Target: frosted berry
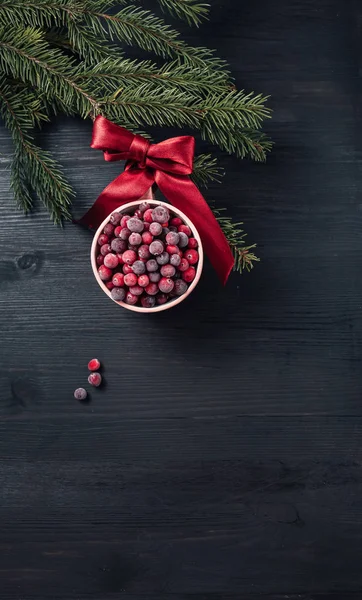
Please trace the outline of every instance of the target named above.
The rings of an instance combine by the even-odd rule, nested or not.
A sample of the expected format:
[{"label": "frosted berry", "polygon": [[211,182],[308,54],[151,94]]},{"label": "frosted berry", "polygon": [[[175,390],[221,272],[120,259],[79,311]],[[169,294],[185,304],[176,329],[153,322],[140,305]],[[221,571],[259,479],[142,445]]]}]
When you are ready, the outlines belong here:
[{"label": "frosted berry", "polygon": [[179,271],[184,272],[189,268],[189,263],[186,258],[182,258],[179,266],[178,267]]},{"label": "frosted berry", "polygon": [[117,254],[110,253],[104,256],[104,265],[109,268],[112,269],[116,268],[118,265],[118,259],[116,255]]},{"label": "frosted berry", "polygon": [[133,273],[129,273],[124,276],[124,283],[129,287],[135,286],[137,283],[137,281],[138,279],[136,274],[132,272]]},{"label": "frosted berry", "polygon": [[114,227],[111,223],[107,223],[104,228],[103,230],[104,234],[109,235],[107,236],[112,236],[112,235],[114,231]]},{"label": "frosted berry", "polygon": [[159,293],[158,295],[157,293],[156,300],[157,304],[161,305],[166,303],[168,299],[168,295],[163,293]]},{"label": "frosted berry", "polygon": [[[125,276],[126,275],[132,273],[133,273],[132,267],[130,265],[126,264],[124,264],[122,270]],[[123,256],[122,257],[123,259]]]},{"label": "frosted berry", "polygon": [[104,265],[101,265],[98,270],[98,272],[99,276],[102,281],[106,281],[112,278],[112,270]]},{"label": "frosted berry", "polygon": [[182,274],[182,279],[188,283],[190,283],[195,277],[196,273],[195,268],[191,266]]},{"label": "frosted berry", "polygon": [[121,219],[121,215],[119,212],[115,212],[111,214],[110,219],[110,223],[114,225],[118,225]]},{"label": "frosted berry", "polygon": [[111,252],[111,247],[109,243],[102,245],[100,249],[101,254],[104,256],[109,253]]},{"label": "frosted berry", "polygon": [[159,236],[162,232],[162,226],[161,224],[156,222],[153,222],[150,224],[149,231],[153,236]]},{"label": "frosted berry", "polygon": [[124,281],[125,277],[123,273],[115,273],[112,278],[112,282],[115,287],[123,287],[125,282]]},{"label": "frosted berry", "polygon": [[153,212],[151,208],[149,209],[147,209],[143,215],[144,222],[145,221],[149,223],[152,223],[154,219],[152,217],[152,212]]},{"label": "frosted berry", "polygon": [[182,224],[182,220],[179,217],[175,217],[171,219],[170,224],[170,225],[178,227],[178,226]]},{"label": "frosted berry", "polygon": [[142,233],[140,232],[142,232],[144,228],[143,223],[141,220],[136,217],[132,217],[128,220],[127,225],[128,229],[132,232]]},{"label": "frosted berry", "polygon": [[126,250],[123,254],[122,256],[123,260],[126,264],[131,265],[137,260],[137,255],[135,251],[133,250]]},{"label": "frosted berry", "polygon": [[111,293],[112,299],[118,302],[120,301],[124,301],[126,296],[126,292],[124,288],[122,287],[114,287],[111,291]]},{"label": "frosted berry", "polygon": [[168,209],[163,206],[156,206],[152,211],[153,222],[154,221],[155,221],[162,224],[169,221],[170,215]]},{"label": "frosted berry", "polygon": [[148,231],[144,231],[142,234],[142,239],[143,243],[149,245],[153,240],[153,235]]},{"label": "frosted berry", "polygon": [[156,283],[160,280],[161,276],[159,272],[157,271],[155,272],[150,272],[148,276],[149,276],[149,278],[150,282],[155,283]]},{"label": "frosted berry", "polygon": [[98,245],[103,246],[104,244],[108,244],[109,240],[109,237],[106,235],[105,234],[101,234],[98,239],[97,241]]},{"label": "frosted berry", "polygon": [[174,276],[176,271],[175,267],[170,264],[166,264],[166,265],[161,266],[160,272],[163,277],[172,277]]},{"label": "frosted berry", "polygon": [[188,261],[190,265],[194,265],[198,262],[199,258],[199,256],[197,250],[193,249],[188,249],[184,254],[184,256]]},{"label": "frosted berry", "polygon": [[149,279],[148,275],[144,274],[138,277],[138,281],[137,282],[140,287],[145,287],[150,283],[150,279]]},{"label": "frosted berry", "polygon": [[77,388],[74,392],[74,398],[81,401],[86,399],[87,397],[87,393],[85,389],[83,388]]},{"label": "frosted berry", "polygon": [[184,224],[180,224],[178,228],[178,232],[180,232],[185,233],[189,238],[191,235],[191,231],[190,227]]},{"label": "frosted berry", "polygon": [[179,266],[181,262],[181,256],[180,258],[179,254],[172,254],[170,258],[170,263],[172,266],[177,267]]},{"label": "frosted berry", "polygon": [[120,225],[121,223],[122,228],[125,228],[127,225],[128,220],[130,219],[130,215],[124,215],[121,219]]},{"label": "frosted berry", "polygon": [[127,242],[119,238],[114,238],[111,243],[111,248],[116,254],[121,253],[125,251],[127,247]]},{"label": "frosted berry", "polygon": [[138,296],[142,294],[144,290],[141,286],[137,285],[130,287],[129,290],[130,293],[136,296]]},{"label": "frosted berry", "polygon": [[162,277],[158,284],[159,290],[164,293],[169,293],[173,290],[174,286],[174,282],[171,278],[167,277]]},{"label": "frosted berry", "polygon": [[130,236],[128,242],[129,240],[129,244],[138,246],[139,245],[142,243],[142,238],[140,234],[135,232],[132,232]]},{"label": "frosted berry", "polygon": [[197,238],[190,237],[188,241],[188,248],[193,249],[197,249],[198,247],[198,243],[196,239]]},{"label": "frosted berry", "polygon": [[178,254],[180,253],[180,249],[175,245],[167,245],[166,250],[167,253],[171,255],[174,254]]},{"label": "frosted berry", "polygon": [[138,301],[138,296],[133,294],[130,292],[129,291],[126,295],[126,303],[131,305],[135,305]]},{"label": "frosted berry", "polygon": [[155,240],[150,244],[149,249],[152,255],[158,256],[164,252],[164,246],[163,242],[159,240]]},{"label": "frosted berry", "polygon": [[168,263],[170,258],[168,252],[164,252],[158,256],[156,260],[159,265],[164,265]]},{"label": "frosted berry", "polygon": [[93,372],[88,376],[88,380],[89,384],[95,387],[99,387],[102,381],[102,376],[97,372]]},{"label": "frosted berry", "polygon": [[147,259],[151,257],[150,256],[149,246],[145,244],[144,244],[140,246],[138,250],[138,256],[143,259]]},{"label": "frosted berry", "polygon": [[157,283],[149,283],[149,284],[145,289],[146,293],[150,295],[156,295],[159,289]]},{"label": "frosted berry", "polygon": [[122,229],[119,235],[119,237],[123,240],[127,241],[129,238],[131,234],[130,230],[126,227]]},{"label": "frosted berry", "polygon": [[166,236],[166,240],[167,244],[172,245],[178,245],[179,241],[179,234],[176,232],[170,231]]},{"label": "frosted berry", "polygon": [[188,246],[189,240],[188,236],[184,233],[183,232],[179,232],[179,244],[178,244],[180,248],[184,248]]},{"label": "frosted berry", "polygon": [[145,202],[141,202],[139,206],[139,212],[140,210],[142,214],[143,213],[147,210],[150,209],[150,204],[148,202],[144,201]]},{"label": "frosted berry", "polygon": [[104,256],[101,254],[99,254],[96,258],[97,265],[101,266],[104,262]]},{"label": "frosted berry", "polygon": [[122,230],[122,227],[119,225],[115,227],[114,234],[116,237],[120,237],[119,236]]},{"label": "frosted berry", "polygon": [[155,306],[156,300],[154,296],[143,296],[141,299],[141,305],[145,308],[152,308]]},{"label": "frosted berry", "polygon": [[105,284],[107,289],[110,290],[112,290],[114,287],[114,285],[112,281],[107,281]]},{"label": "frosted berry", "polygon": [[174,290],[173,290],[176,295],[179,296],[183,295],[187,290],[188,288],[187,282],[182,279],[177,279],[175,282]]},{"label": "frosted berry", "polygon": [[137,275],[142,275],[146,270],[146,266],[144,262],[140,260],[137,260],[133,263],[132,268],[133,272]]},{"label": "frosted berry", "polygon": [[92,359],[91,359],[88,364],[88,370],[92,371],[96,371],[99,370],[101,365],[99,360],[96,358]]},{"label": "frosted berry", "polygon": [[151,259],[146,262],[146,267],[147,271],[152,272],[154,272],[158,270],[158,264],[155,259]]}]

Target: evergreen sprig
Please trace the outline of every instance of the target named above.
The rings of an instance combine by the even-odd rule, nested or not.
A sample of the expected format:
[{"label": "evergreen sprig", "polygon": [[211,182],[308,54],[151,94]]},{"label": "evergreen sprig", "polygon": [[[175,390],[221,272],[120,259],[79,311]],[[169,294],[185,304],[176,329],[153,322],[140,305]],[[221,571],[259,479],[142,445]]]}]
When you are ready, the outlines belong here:
[{"label": "evergreen sprig", "polygon": [[[0,0],[0,113],[12,136],[15,150],[11,170],[11,185],[17,204],[26,212],[32,209],[34,194],[39,197],[57,223],[70,216],[70,205],[74,194],[53,157],[34,143],[33,131],[57,113],[93,118],[100,113],[137,133],[148,135],[144,130],[148,126],[173,126],[193,128],[199,131],[202,138],[239,157],[249,156],[255,160],[264,160],[272,144],[261,130],[264,120],[271,115],[264,96],[235,89],[226,64],[207,48],[190,46],[181,38],[178,32],[160,17],[134,3],[114,0]],[[257,259],[244,242],[244,231],[228,217],[215,213],[235,254],[237,270],[250,269]],[[196,0],[158,0],[162,10],[197,26],[208,16],[208,5]],[[202,185],[221,179],[222,171],[210,153],[195,157],[193,180]],[[143,60],[129,60],[123,48],[128,45],[134,45],[159,57],[158,63],[147,57]]]}]

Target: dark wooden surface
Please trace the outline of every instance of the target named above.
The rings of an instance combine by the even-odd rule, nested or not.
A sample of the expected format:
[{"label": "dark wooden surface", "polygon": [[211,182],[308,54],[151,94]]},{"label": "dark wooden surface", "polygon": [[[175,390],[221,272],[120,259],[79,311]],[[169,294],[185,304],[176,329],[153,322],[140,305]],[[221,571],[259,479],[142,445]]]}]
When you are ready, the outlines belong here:
[{"label": "dark wooden surface", "polygon": [[[245,223],[250,240],[257,240],[262,261],[251,275],[233,276],[224,291],[209,266],[194,295],[177,310],[151,317],[123,311],[107,300],[94,281],[88,259],[90,234],[72,225],[56,230],[42,211],[27,220],[15,211],[9,188],[9,137],[1,129],[0,192],[1,199],[0,314],[1,341],[0,402],[0,600],[254,600],[260,597],[270,600],[354,600],[362,598],[362,397],[361,352],[362,348],[361,55],[361,4],[356,0],[227,0],[213,2],[213,20],[199,31],[187,32],[190,42],[214,46],[230,63],[239,86],[270,94],[275,117],[267,126],[276,148],[265,166],[219,155],[228,172],[222,186],[212,186],[207,194]],[[101,154],[88,149],[92,124],[66,119],[47,128],[41,139],[58,154],[78,192],[75,215],[83,212],[120,167],[104,163]],[[72,399],[73,390],[86,382],[88,359],[97,355],[105,365],[106,388],[93,393],[90,405],[82,406]]]}]

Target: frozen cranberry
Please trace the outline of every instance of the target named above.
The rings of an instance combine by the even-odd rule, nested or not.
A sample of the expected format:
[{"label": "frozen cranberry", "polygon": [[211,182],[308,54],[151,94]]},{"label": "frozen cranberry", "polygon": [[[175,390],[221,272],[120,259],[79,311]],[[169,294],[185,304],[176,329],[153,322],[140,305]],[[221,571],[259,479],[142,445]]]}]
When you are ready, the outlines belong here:
[{"label": "frozen cranberry", "polygon": [[112,213],[110,217],[110,223],[114,225],[118,225],[121,219],[121,215],[120,213],[116,211],[117,212]]},{"label": "frozen cranberry", "polygon": [[77,388],[74,392],[74,398],[81,401],[86,399],[87,397],[87,393],[85,389],[83,388]]},{"label": "frozen cranberry", "polygon": [[174,295],[180,296],[184,294],[187,291],[188,287],[187,282],[182,279],[177,279],[175,282],[174,290],[172,291],[176,294]]},{"label": "frozen cranberry", "polygon": [[100,373],[96,372],[92,372],[88,377],[88,381],[92,386],[99,387],[102,381],[102,377],[101,377]]},{"label": "frozen cranberry", "polygon": [[122,228],[125,228],[127,225],[128,220],[130,219],[130,215],[124,215],[121,219],[120,225],[121,223]]},{"label": "frozen cranberry", "polygon": [[91,371],[95,371],[99,370],[100,366],[101,366],[100,361],[96,358],[92,359],[91,359],[88,364],[88,369]]},{"label": "frozen cranberry", "polygon": [[141,305],[145,308],[152,308],[155,306],[156,300],[154,296],[143,296],[141,299]]},{"label": "frozen cranberry", "polygon": [[129,244],[128,246],[128,250],[131,250],[134,251],[137,255],[138,251],[138,246]]},{"label": "frozen cranberry", "polygon": [[127,246],[127,242],[119,238],[114,238],[111,243],[111,248],[114,252],[118,254],[123,252],[126,250]]},{"label": "frozen cranberry", "polygon": [[129,240],[129,244],[136,246],[140,245],[142,242],[142,238],[140,234],[135,232],[132,232],[130,236],[128,242]]},{"label": "frozen cranberry", "polygon": [[137,304],[138,300],[138,296],[133,294],[130,292],[129,291],[126,295],[126,300],[125,300],[127,304],[133,305]]},{"label": "frozen cranberry", "polygon": [[110,253],[104,256],[104,265],[109,268],[112,269],[116,268],[118,265],[118,259],[116,255],[117,254]]},{"label": "frozen cranberry", "polygon": [[166,236],[166,240],[167,244],[177,246],[179,242],[179,234],[176,232],[174,232],[170,231]]},{"label": "frozen cranberry", "polygon": [[99,244],[97,245],[103,246],[104,244],[108,244],[109,240],[109,237],[107,235],[103,234],[101,234],[98,238],[97,243]]},{"label": "frozen cranberry", "polygon": [[162,241],[158,240],[155,240],[150,244],[149,249],[152,255],[158,256],[164,252],[164,245]]},{"label": "frozen cranberry", "polygon": [[130,230],[126,227],[124,228],[122,228],[121,233],[120,231],[119,237],[123,240],[127,241],[129,238],[131,234]]},{"label": "frozen cranberry", "polygon": [[167,227],[163,227],[162,229],[162,233],[166,238],[166,236],[170,231],[171,230]]},{"label": "frozen cranberry", "polygon": [[127,286],[131,287],[137,284],[137,275],[132,272],[133,273],[129,273],[124,276],[124,282]]},{"label": "frozen cranberry", "polygon": [[132,266],[125,264],[124,263],[122,270],[125,275],[132,273],[133,273]]},{"label": "frozen cranberry", "polygon": [[146,287],[150,282],[150,281],[149,277],[145,274],[138,276],[138,285],[142,287]]},{"label": "frozen cranberry", "polygon": [[166,303],[168,299],[168,295],[163,293],[159,293],[158,295],[157,293],[156,300],[157,304],[161,305]]},{"label": "frozen cranberry", "polygon": [[138,218],[138,219],[142,219],[142,215],[143,215],[142,211],[140,211],[139,209],[134,212],[134,216]]},{"label": "frozen cranberry", "polygon": [[178,217],[175,217],[171,219],[170,223],[172,226],[176,226],[177,227],[182,224],[182,220]]},{"label": "frozen cranberry", "polygon": [[146,270],[146,266],[144,262],[140,260],[138,260],[133,263],[132,268],[133,272],[137,275],[142,275]]},{"label": "frozen cranberry", "polygon": [[151,259],[146,261],[146,268],[148,272],[154,272],[158,270],[158,265],[155,259]]},{"label": "frozen cranberry", "polygon": [[108,281],[104,284],[106,285],[107,289],[112,290],[114,287],[114,285],[112,281]]},{"label": "frozen cranberry", "polygon": [[173,289],[174,285],[174,281],[171,278],[167,277],[162,277],[158,284],[159,290],[164,293],[170,293]]},{"label": "frozen cranberry", "polygon": [[170,263],[172,266],[177,267],[179,266],[181,262],[181,256],[180,258],[179,254],[172,254],[170,258]]},{"label": "frozen cranberry", "polygon": [[153,235],[148,231],[146,231],[142,233],[142,239],[143,243],[149,245],[153,240]]},{"label": "frozen cranberry", "polygon": [[193,249],[188,249],[184,254],[184,256],[188,261],[190,265],[194,265],[198,262],[199,258],[199,256],[197,250]]},{"label": "frozen cranberry", "polygon": [[177,232],[177,227],[170,225],[168,229],[169,229],[169,231],[173,232]]},{"label": "frozen cranberry", "polygon": [[190,227],[184,224],[180,224],[178,228],[178,232],[180,232],[185,233],[189,238],[191,235],[191,231]]},{"label": "frozen cranberry", "polygon": [[189,268],[189,263],[186,258],[182,258],[179,266],[178,267],[179,271],[184,272]]},{"label": "frozen cranberry", "polygon": [[130,293],[136,296],[138,296],[142,294],[144,290],[141,286],[137,285],[129,287],[129,291]]},{"label": "frozen cranberry", "polygon": [[103,233],[109,236],[113,236],[112,235],[114,231],[114,227],[111,223],[107,223],[104,228],[103,231]]},{"label": "frozen cranberry", "polygon": [[118,260],[119,264],[119,265],[123,265],[124,264],[123,257],[122,258],[123,254],[119,253],[117,255]]},{"label": "frozen cranberry", "polygon": [[114,287],[111,291],[111,293],[112,299],[118,302],[124,301],[126,296],[126,292],[124,288],[122,287]]},{"label": "frozen cranberry", "polygon": [[182,275],[183,280],[189,283],[195,278],[196,272],[194,267],[190,266]]},{"label": "frozen cranberry", "polygon": [[123,287],[124,283],[125,283],[124,280],[125,277],[123,273],[115,273],[112,278],[112,282],[115,287]]},{"label": "frozen cranberry", "polygon": [[167,208],[163,206],[156,206],[152,211],[153,222],[154,221],[162,224],[169,221],[170,216],[169,212]]},{"label": "frozen cranberry", "polygon": [[149,246],[145,244],[144,244],[140,246],[138,250],[138,256],[142,259],[148,259],[150,256]]},{"label": "frozen cranberry", "polygon": [[156,222],[153,222],[150,224],[149,231],[153,236],[157,236],[161,234],[162,232],[162,226],[161,224]]},{"label": "frozen cranberry", "polygon": [[149,284],[145,289],[146,293],[150,295],[156,295],[158,291],[158,287],[157,283],[149,283]]},{"label": "frozen cranberry", "polygon": [[156,272],[150,272],[149,274],[149,278],[150,282],[156,283],[160,280],[161,276],[159,272],[158,271]]},{"label": "frozen cranberry", "polygon": [[99,267],[98,272],[99,276],[102,281],[106,281],[112,278],[112,270],[103,264]]},{"label": "frozen cranberry", "polygon": [[158,264],[161,265],[167,264],[169,261],[169,256],[168,252],[164,252],[158,256],[157,259],[156,258]]},{"label": "frozen cranberry", "polygon": [[115,227],[114,234],[116,237],[120,237],[119,236],[122,230],[122,227],[119,225]]},{"label": "frozen cranberry", "polygon": [[179,254],[180,250],[179,250],[178,246],[174,245],[167,245],[166,250],[167,253],[171,255],[174,254]]},{"label": "frozen cranberry", "polygon": [[181,232],[179,232],[179,244],[178,244],[180,248],[184,248],[188,246],[189,239],[187,235],[185,233]]},{"label": "frozen cranberry", "polygon": [[111,247],[109,243],[102,245],[100,249],[101,254],[104,256],[109,253],[111,252]]},{"label": "frozen cranberry", "polygon": [[153,212],[152,209],[147,209],[143,215],[143,220],[149,223],[151,223],[153,222],[152,213]]},{"label": "frozen cranberry", "polygon": [[135,251],[133,250],[126,250],[123,254],[122,256],[123,260],[126,264],[131,265],[137,260],[137,255]]},{"label": "frozen cranberry", "polygon": [[198,243],[196,239],[197,238],[190,237],[188,241],[188,248],[193,249],[197,249],[198,247]]},{"label": "frozen cranberry", "polygon": [[101,266],[104,262],[104,256],[101,254],[99,254],[96,258],[97,265]]},{"label": "frozen cranberry", "polygon": [[142,233],[140,232],[142,232],[144,228],[143,223],[141,220],[136,217],[132,217],[128,220],[127,225],[128,229],[132,232]]},{"label": "frozen cranberry", "polygon": [[147,210],[150,209],[150,204],[146,201],[142,201],[144,202],[141,202],[138,208],[139,212],[140,210],[142,214],[143,213]]},{"label": "frozen cranberry", "polygon": [[176,271],[175,267],[170,264],[166,264],[166,265],[161,266],[160,272],[163,277],[172,277],[174,276]]},{"label": "frozen cranberry", "polygon": [[146,221],[143,221],[144,225],[144,231],[149,231],[150,223]]}]

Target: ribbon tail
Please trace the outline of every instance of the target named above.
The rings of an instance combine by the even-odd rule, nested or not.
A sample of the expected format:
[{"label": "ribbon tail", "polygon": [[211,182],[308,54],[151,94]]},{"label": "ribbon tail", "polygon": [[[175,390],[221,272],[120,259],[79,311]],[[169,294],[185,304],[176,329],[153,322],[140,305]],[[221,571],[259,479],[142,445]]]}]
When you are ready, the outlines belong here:
[{"label": "ribbon tail", "polygon": [[90,229],[96,229],[109,214],[122,205],[132,201],[136,201],[141,198],[154,182],[154,175],[152,171],[147,169],[137,169],[133,168],[126,170],[106,187],[86,214],[79,220],[75,222]]},{"label": "ribbon tail", "polygon": [[156,171],[155,176],[155,180],[160,190],[171,204],[185,213],[195,225],[200,235],[206,252],[221,282],[225,285],[227,281],[234,264],[234,258],[229,245],[213,213],[201,193],[196,186],[188,176],[178,175],[173,175],[160,171]]}]

